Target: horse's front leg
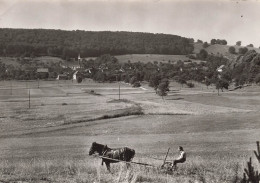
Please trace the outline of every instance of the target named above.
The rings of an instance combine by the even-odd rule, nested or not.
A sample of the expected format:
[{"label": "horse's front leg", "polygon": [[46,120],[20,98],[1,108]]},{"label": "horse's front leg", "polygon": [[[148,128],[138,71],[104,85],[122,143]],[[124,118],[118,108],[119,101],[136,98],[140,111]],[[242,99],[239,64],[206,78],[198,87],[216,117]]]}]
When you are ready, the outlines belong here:
[{"label": "horse's front leg", "polygon": [[128,170],[131,166],[130,162],[126,162],[126,167]]},{"label": "horse's front leg", "polygon": [[110,163],[107,161],[105,161],[106,166],[108,171],[111,172],[110,169]]}]

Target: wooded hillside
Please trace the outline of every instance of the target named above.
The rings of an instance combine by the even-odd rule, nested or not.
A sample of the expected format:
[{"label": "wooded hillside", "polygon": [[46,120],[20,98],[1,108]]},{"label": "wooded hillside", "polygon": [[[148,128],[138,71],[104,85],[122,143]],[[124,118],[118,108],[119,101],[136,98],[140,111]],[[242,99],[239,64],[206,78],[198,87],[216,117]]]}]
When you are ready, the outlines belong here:
[{"label": "wooded hillside", "polygon": [[80,53],[82,57],[99,56],[103,54],[119,55],[124,54],[162,54],[185,55],[193,52],[193,39],[184,38],[176,35],[159,34],[132,32],[113,32],[107,31],[101,32],[83,31],[79,30],[73,31],[53,30],[41,29],[8,29],[0,29],[0,56],[14,56],[18,57],[23,56],[57,56],[65,59],[75,57]]}]

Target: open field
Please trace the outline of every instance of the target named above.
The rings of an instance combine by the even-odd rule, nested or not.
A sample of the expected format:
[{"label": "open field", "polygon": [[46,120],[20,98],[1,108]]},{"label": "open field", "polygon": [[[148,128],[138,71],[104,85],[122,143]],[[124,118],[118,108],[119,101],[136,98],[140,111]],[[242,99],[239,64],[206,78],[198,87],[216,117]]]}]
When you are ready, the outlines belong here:
[{"label": "open field", "polygon": [[[25,82],[9,81],[2,81],[0,86],[0,122],[1,126],[0,133],[0,182],[13,182],[17,181],[32,182],[180,182],[237,182],[242,177],[242,173],[249,156],[253,156],[252,152],[255,148],[255,141],[260,140],[260,91],[259,86],[253,86],[231,92],[225,91],[219,97],[213,87],[208,88],[196,84],[195,89],[183,88],[172,81],[171,86],[171,92],[163,99],[155,94],[153,90],[143,83],[142,88],[134,88],[124,83],[120,83],[120,102],[118,98],[119,87],[118,83],[96,83],[88,79],[80,84],[69,81],[40,81],[39,86],[36,81]],[[122,163],[112,165],[112,174],[108,173],[98,158],[88,157],[88,151],[92,142],[95,141],[113,147],[120,147],[127,146],[136,150],[134,161],[148,163],[159,167],[163,161],[155,158],[163,159],[168,148],[171,148],[168,159],[172,160],[177,154],[177,148],[180,144],[187,153],[187,162],[179,166],[178,170],[171,175],[167,175],[157,169],[134,165],[128,171]],[[28,93],[30,88],[30,110]]]},{"label": "open field", "polygon": [[[37,57],[33,59],[34,61],[35,62],[39,64],[39,63],[43,63],[47,64],[54,63],[64,62],[64,60],[60,58],[56,57],[47,56],[43,56],[41,57]],[[5,64],[8,65],[13,65],[15,67],[20,67],[21,65],[21,64],[18,60],[18,58],[12,57],[0,57],[0,62]]]},{"label": "open field", "polygon": [[200,60],[190,59],[185,55],[168,55],[150,54],[127,54],[129,55],[124,55],[114,56],[120,61],[118,62],[126,63],[129,61],[133,62],[131,63],[138,62],[147,63],[149,62],[154,63],[152,62],[157,61],[158,63],[162,62],[163,63],[175,63],[180,60],[181,61],[186,61],[190,60],[193,62],[201,62]]}]

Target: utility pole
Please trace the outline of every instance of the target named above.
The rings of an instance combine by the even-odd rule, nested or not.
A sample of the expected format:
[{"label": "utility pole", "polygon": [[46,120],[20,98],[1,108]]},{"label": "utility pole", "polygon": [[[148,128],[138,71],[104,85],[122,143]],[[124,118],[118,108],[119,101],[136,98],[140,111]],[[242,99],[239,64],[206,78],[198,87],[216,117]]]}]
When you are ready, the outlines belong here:
[{"label": "utility pole", "polygon": [[218,97],[219,95],[219,87],[218,89]]},{"label": "utility pole", "polygon": [[119,101],[120,99],[120,81],[119,83]]},{"label": "utility pole", "polygon": [[218,75],[218,95],[219,97],[219,93],[220,81],[220,77],[219,79],[220,75]]},{"label": "utility pole", "polygon": [[218,97],[219,95],[219,90],[220,84],[221,74],[223,71],[223,69],[224,65],[220,65],[222,66],[218,67],[216,71],[217,71],[218,75],[217,78],[218,76]]},{"label": "utility pole", "polygon": [[10,92],[11,90],[11,96],[12,94],[12,80],[10,80],[10,90],[11,88]]},{"label": "utility pole", "polygon": [[120,84],[119,79],[117,74],[116,79],[119,85],[118,91],[119,99],[120,101]]},{"label": "utility pole", "polygon": [[30,108],[30,88],[29,90],[29,110]]}]

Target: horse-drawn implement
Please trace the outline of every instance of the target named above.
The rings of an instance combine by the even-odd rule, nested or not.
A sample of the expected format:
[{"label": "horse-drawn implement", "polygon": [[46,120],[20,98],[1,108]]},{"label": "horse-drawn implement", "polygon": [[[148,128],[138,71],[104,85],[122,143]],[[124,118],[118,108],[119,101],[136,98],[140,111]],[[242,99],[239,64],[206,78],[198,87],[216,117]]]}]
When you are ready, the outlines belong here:
[{"label": "horse-drawn implement", "polygon": [[89,155],[93,155],[96,153],[98,153],[99,154],[95,156],[102,159],[102,166],[104,161],[104,164],[105,162],[108,171],[110,171],[110,163],[117,163],[121,162],[126,163],[127,167],[131,164],[134,164],[142,166],[160,169],[167,172],[170,171],[172,171],[172,163],[169,161],[167,161],[167,157],[170,149],[169,147],[168,150],[164,159],[153,158],[151,159],[163,160],[163,164],[159,166],[156,166],[151,164],[139,162],[135,162],[131,160],[135,157],[135,150],[131,149],[127,147],[119,148],[110,148],[106,145],[99,144],[95,142],[93,142],[89,152]]}]

